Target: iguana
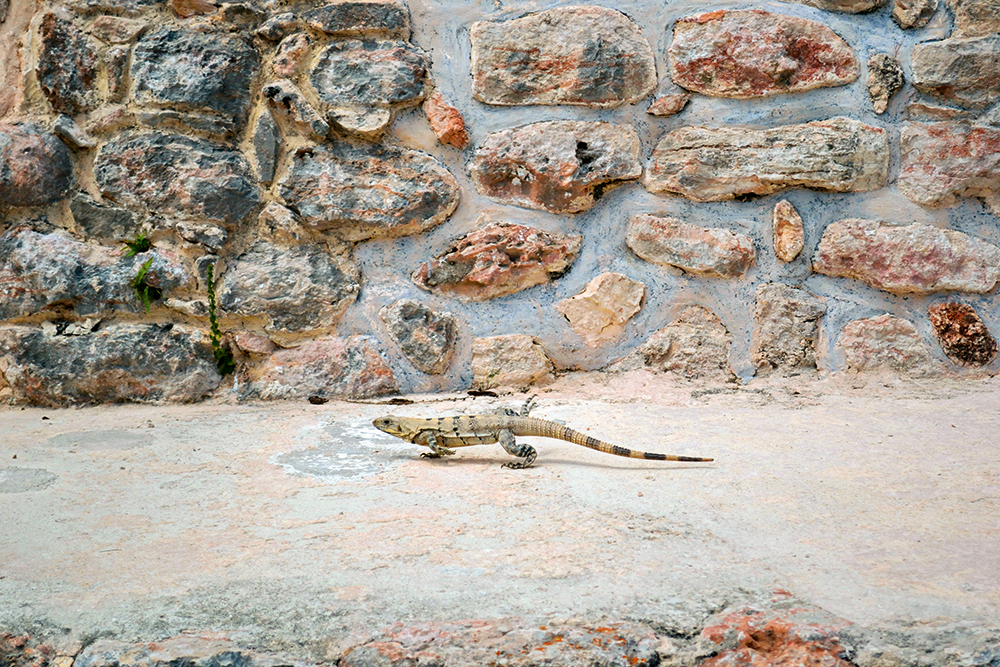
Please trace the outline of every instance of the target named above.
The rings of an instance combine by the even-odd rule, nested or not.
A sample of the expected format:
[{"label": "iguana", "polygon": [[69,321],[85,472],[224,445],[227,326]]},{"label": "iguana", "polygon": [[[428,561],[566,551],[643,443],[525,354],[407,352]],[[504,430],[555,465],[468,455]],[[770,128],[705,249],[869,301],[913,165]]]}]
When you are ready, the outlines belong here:
[{"label": "iguana", "polygon": [[623,457],[662,461],[711,462],[712,458],[677,456],[631,450],[602,441],[551,421],[527,416],[534,405],[534,397],[530,397],[519,412],[508,408],[486,415],[442,417],[426,419],[401,417],[389,415],[374,419],[372,424],[380,430],[409,442],[429,447],[431,452],[421,453],[421,457],[438,458],[455,454],[454,447],[499,443],[510,454],[524,460],[502,464],[507,468],[517,469],[529,467],[536,460],[537,452],[531,445],[517,443],[514,436],[537,436],[559,439],[599,451]]}]

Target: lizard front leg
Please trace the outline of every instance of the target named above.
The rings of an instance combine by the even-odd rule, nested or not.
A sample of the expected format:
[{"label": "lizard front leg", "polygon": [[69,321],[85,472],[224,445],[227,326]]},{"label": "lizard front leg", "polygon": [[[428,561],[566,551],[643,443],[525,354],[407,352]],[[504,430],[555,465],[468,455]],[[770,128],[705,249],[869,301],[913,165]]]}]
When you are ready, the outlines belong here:
[{"label": "lizard front leg", "polygon": [[507,453],[523,459],[522,461],[504,463],[502,467],[514,469],[519,469],[529,467],[534,461],[537,455],[536,451],[532,446],[525,444],[518,444],[512,431],[507,428],[498,432],[498,440]]},{"label": "lizard front leg", "polygon": [[447,448],[438,444],[434,432],[427,431],[424,437],[426,446],[430,448],[432,452],[427,452],[421,453],[421,457],[426,458],[440,458],[446,456],[454,455],[456,452],[452,449]]}]

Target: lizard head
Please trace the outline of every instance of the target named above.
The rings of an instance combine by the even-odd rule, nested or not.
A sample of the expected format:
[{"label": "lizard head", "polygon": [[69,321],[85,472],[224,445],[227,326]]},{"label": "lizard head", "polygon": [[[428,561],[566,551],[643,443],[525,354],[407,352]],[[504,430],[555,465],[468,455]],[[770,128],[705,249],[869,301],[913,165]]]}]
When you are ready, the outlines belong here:
[{"label": "lizard head", "polygon": [[373,425],[378,429],[384,432],[397,437],[404,437],[405,430],[402,424],[402,418],[392,415],[387,415],[373,420]]}]

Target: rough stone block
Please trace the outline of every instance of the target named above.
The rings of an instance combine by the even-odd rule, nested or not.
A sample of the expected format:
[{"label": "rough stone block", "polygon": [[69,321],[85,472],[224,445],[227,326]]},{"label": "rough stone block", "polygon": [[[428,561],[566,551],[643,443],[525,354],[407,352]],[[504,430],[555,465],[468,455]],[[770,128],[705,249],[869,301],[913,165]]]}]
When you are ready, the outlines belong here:
[{"label": "rough stone block", "polygon": [[422,108],[437,138],[440,143],[463,149],[467,147],[469,140],[464,121],[459,111],[448,103],[439,92],[434,92],[424,101]]},{"label": "rough stone block", "polygon": [[276,123],[269,109],[263,108],[254,125],[252,140],[253,144],[253,153],[256,163],[258,176],[261,183],[269,184],[273,181],[277,164],[280,141],[280,137]]},{"label": "rough stone block", "polygon": [[829,11],[848,13],[861,13],[871,11],[885,4],[887,0],[793,0],[800,3]]},{"label": "rough stone block", "polygon": [[858,62],[851,47],[827,26],[810,20],[758,10],[718,10],[709,13],[679,19],[674,23],[672,43],[668,50],[671,76],[674,83],[684,88],[712,96],[745,99],[805,91],[821,87],[846,85],[858,77]]},{"label": "rough stone block", "polygon": [[596,202],[600,195],[614,185],[641,177],[642,171],[639,158],[640,141],[633,127],[600,122],[570,121],[546,121],[491,133],[476,150],[470,168],[472,179],[479,192],[502,203],[559,213],[574,213],[589,210]]},{"label": "rough stone block", "polygon": [[281,79],[263,86],[261,93],[271,103],[271,107],[279,114],[287,118],[291,125],[308,136],[311,135],[314,139],[321,140],[330,132],[330,126],[319,114],[306,99],[296,85],[288,79]]},{"label": "rough stone block", "polygon": [[945,0],[948,7],[954,15],[954,29],[951,37],[974,37],[1000,33],[1000,7],[996,0]]},{"label": "rough stone block", "polygon": [[214,14],[218,11],[218,7],[214,3],[207,0],[167,0],[167,6],[176,16],[183,19]]},{"label": "rough stone block", "polygon": [[146,21],[121,17],[104,15],[97,18],[91,26],[91,34],[96,38],[110,44],[129,44],[149,27]]},{"label": "rough stone block", "polygon": [[930,123],[904,123],[900,137],[900,173],[898,179],[899,190],[910,199],[924,206],[949,206],[960,197],[995,197],[1000,195],[1000,129],[971,125],[959,122]]},{"label": "rough stone block", "polygon": [[502,389],[515,391],[545,384],[553,380],[553,365],[542,346],[532,336],[516,334],[474,339],[472,353],[473,389],[480,390]]},{"label": "rough stone block", "polygon": [[517,292],[549,281],[564,274],[577,258],[583,239],[578,235],[565,236],[547,233],[532,227],[506,222],[492,222],[455,240],[436,258],[423,264],[411,277],[417,286],[432,292],[455,296],[464,300],[481,301]]},{"label": "rough stone block", "polygon": [[875,111],[878,114],[884,113],[892,96],[901,89],[905,82],[902,67],[897,59],[887,54],[879,54],[872,55],[868,62],[869,79],[867,85],[867,89]]},{"label": "rough stone block", "polygon": [[764,130],[726,127],[722,128],[684,127],[664,135],[654,150],[644,183],[651,192],[679,194],[696,201],[719,201],[747,195],[766,195],[791,187],[803,187],[836,192],[865,192],[881,188],[887,180],[889,161],[888,135],[885,130],[846,118],[833,119]]},{"label": "rough stone block", "polygon": [[279,44],[272,65],[275,75],[282,78],[288,78],[296,75],[311,51],[311,41],[306,33],[295,33],[284,38]]},{"label": "rough stone block", "polygon": [[146,8],[164,4],[165,0],[64,0],[64,4],[75,11],[84,14],[107,14],[131,16],[137,16]]},{"label": "rough stone block", "polygon": [[654,100],[648,108],[647,113],[654,116],[661,117],[667,117],[675,115],[681,111],[686,105],[691,97],[688,93],[675,93],[661,96]]},{"label": "rough stone block", "polygon": [[328,34],[339,37],[353,36],[358,37],[382,36],[408,40],[410,35],[409,15],[406,4],[399,0],[336,0],[338,1],[304,12],[303,18],[311,27]]},{"label": "rough stone block", "polygon": [[72,164],[69,150],[60,139],[32,123],[0,124],[0,202],[8,206],[42,206],[60,199],[70,188],[73,183]]},{"label": "rough stone block", "polygon": [[960,232],[942,229],[923,223],[897,226],[879,221],[848,219],[830,224],[823,234],[813,264],[814,271],[827,275],[857,279],[879,289],[898,294],[926,294],[945,291],[957,291],[983,293],[993,290],[1000,278],[1000,248]]},{"label": "rough stone block", "polygon": [[938,375],[944,371],[944,366],[933,358],[930,347],[919,334],[911,322],[889,314],[851,321],[842,329],[839,343],[845,354],[847,368],[858,372],[873,371],[888,371],[916,377]]},{"label": "rough stone block", "polygon": [[445,371],[451,363],[458,336],[458,321],[450,312],[439,313],[415,301],[403,299],[381,309],[379,315],[391,337],[410,361],[420,370],[429,374],[439,374]]},{"label": "rough stone block", "polygon": [[686,223],[671,217],[641,213],[633,216],[629,219],[626,243],[635,254],[647,261],[674,266],[695,275],[722,278],[738,278],[743,276],[756,259],[756,252],[751,237],[720,228],[706,228]]},{"label": "rough stone block", "polygon": [[356,40],[334,41],[320,53],[309,75],[309,80],[323,103],[335,107],[409,107],[418,104],[428,94],[430,59],[426,53],[405,41],[387,40],[366,41]]},{"label": "rough stone block", "polygon": [[756,304],[751,357],[760,375],[776,371],[785,374],[816,367],[816,346],[819,333],[818,321],[827,311],[825,300],[812,294],[805,290],[778,283],[769,283],[758,287]]},{"label": "rough stone block", "polygon": [[473,96],[481,102],[494,105],[558,104],[611,107],[635,103],[649,95],[657,84],[653,52],[640,27],[618,10],[595,6],[571,6],[552,9],[505,21],[474,23],[470,30],[472,53]]},{"label": "rough stone block", "polygon": [[87,237],[108,244],[118,243],[126,239],[134,238],[138,230],[138,222],[134,213],[124,208],[103,205],[99,204],[87,195],[81,193],[74,197],[69,204],[75,222],[84,232]]},{"label": "rough stone block", "polygon": [[953,37],[942,41],[919,43],[914,46],[911,63],[912,82],[918,90],[964,106],[980,109],[991,105],[1000,99],[1000,58],[996,57],[1000,49],[1000,34],[991,34],[980,37]]},{"label": "rough stone block", "polygon": [[772,216],[773,236],[775,252],[778,258],[784,262],[791,262],[797,257],[804,247],[804,232],[802,220],[794,206],[786,200],[782,200],[775,205]]},{"label": "rough stone block", "polygon": [[942,348],[951,359],[960,365],[972,367],[979,367],[991,362],[997,355],[999,345],[974,308],[966,304],[955,302],[933,304],[928,310],[931,323],[935,334]]},{"label": "rough stone block", "polygon": [[589,347],[597,347],[618,338],[623,332],[625,324],[641,309],[646,291],[645,285],[622,274],[609,272],[601,274],[589,282],[583,291],[576,295],[555,303],[554,308],[565,317],[573,331],[582,338]]},{"label": "rough stone block", "polygon": [[97,101],[95,85],[97,76],[97,59],[96,52],[88,37],[71,22],[50,12],[43,16],[39,29],[39,47],[36,73],[40,88],[56,112],[74,115],[93,109]]},{"label": "rough stone block", "polygon": [[937,11],[938,5],[938,0],[894,0],[892,15],[893,20],[903,29],[911,29],[923,27]]}]

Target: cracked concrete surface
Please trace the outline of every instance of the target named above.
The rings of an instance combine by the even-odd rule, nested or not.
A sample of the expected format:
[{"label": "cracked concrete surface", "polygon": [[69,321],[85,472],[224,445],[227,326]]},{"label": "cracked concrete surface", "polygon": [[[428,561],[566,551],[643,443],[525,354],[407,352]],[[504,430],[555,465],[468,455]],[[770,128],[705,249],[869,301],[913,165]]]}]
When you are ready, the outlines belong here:
[{"label": "cracked concrete surface", "polygon": [[535,467],[520,471],[499,467],[508,457],[498,445],[464,448],[453,458],[435,461],[418,458],[422,448],[380,434],[369,422],[385,412],[415,416],[473,413],[519,403],[524,397],[423,396],[410,405],[273,403],[248,405],[107,406],[70,410],[3,408],[0,416],[0,630],[58,636],[70,644],[100,637],[147,642],[188,631],[219,632],[250,647],[287,651],[308,660],[334,660],[345,647],[365,641],[392,624],[518,617],[534,624],[569,618],[638,620],[673,636],[690,636],[719,610],[782,589],[874,633],[910,628],[1000,627],[1000,396],[997,381],[898,383],[853,378],[765,380],[744,387],[691,385],[643,371],[621,375],[571,374],[541,393],[533,416],[551,418],[624,447],[715,458],[712,464],[676,464],[615,458],[560,441],[528,438],[540,452]]}]

